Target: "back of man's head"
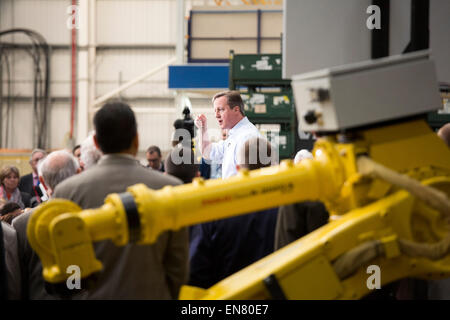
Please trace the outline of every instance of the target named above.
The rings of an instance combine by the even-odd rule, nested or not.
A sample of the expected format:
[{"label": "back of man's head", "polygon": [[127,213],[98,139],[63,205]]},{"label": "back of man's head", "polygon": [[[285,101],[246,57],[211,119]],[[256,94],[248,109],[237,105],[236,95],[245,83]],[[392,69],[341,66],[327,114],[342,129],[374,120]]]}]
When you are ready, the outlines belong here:
[{"label": "back of man's head", "polygon": [[439,129],[438,133],[437,133],[440,138],[450,147],[450,123],[447,123]]},{"label": "back of man's head", "polygon": [[82,170],[86,170],[94,166],[98,162],[102,155],[102,152],[95,146],[94,137],[95,132],[93,132],[89,134],[89,135],[81,144],[81,154],[80,159],[84,166]]},{"label": "back of man's head", "polygon": [[240,168],[245,168],[251,170],[259,169],[263,167],[267,167],[272,165],[276,163],[276,154],[273,149],[270,143],[266,139],[259,137],[255,137],[246,141],[246,143],[238,150],[237,159],[237,163]]},{"label": "back of man's head", "polygon": [[96,134],[96,139],[99,147],[104,154],[114,153],[118,153],[129,149],[132,145],[133,140],[137,134],[137,126],[135,116],[130,106],[121,102],[112,102],[104,105],[94,116],[94,123]]},{"label": "back of man's head", "polygon": [[39,163],[38,172],[39,170],[39,175],[43,178],[45,183],[50,189],[54,190],[56,186],[64,180],[76,174],[79,168],[79,164],[76,158],[70,153],[65,150],[59,150],[51,153],[43,160]]},{"label": "back of man's head", "polygon": [[196,177],[199,170],[199,164],[196,164],[194,160],[194,153],[192,149],[178,145],[171,152],[167,157],[165,161],[165,171],[169,174],[174,176],[180,179],[185,183],[191,183],[194,177]]}]

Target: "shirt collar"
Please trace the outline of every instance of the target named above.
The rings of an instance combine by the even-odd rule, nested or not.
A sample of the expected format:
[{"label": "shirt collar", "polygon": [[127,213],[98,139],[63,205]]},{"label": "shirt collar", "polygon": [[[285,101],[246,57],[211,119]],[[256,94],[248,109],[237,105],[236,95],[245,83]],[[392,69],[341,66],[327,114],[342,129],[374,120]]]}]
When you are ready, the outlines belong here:
[{"label": "shirt collar", "polygon": [[235,126],[228,131],[228,136],[232,135],[234,131],[238,130],[239,128],[244,126],[248,124],[249,122],[248,118],[246,116],[240,120]]},{"label": "shirt collar", "polygon": [[138,161],[135,157],[130,154],[120,153],[114,153],[110,154],[107,154],[103,155],[99,161],[103,162],[108,161],[111,159],[114,159],[121,158],[136,161]]}]

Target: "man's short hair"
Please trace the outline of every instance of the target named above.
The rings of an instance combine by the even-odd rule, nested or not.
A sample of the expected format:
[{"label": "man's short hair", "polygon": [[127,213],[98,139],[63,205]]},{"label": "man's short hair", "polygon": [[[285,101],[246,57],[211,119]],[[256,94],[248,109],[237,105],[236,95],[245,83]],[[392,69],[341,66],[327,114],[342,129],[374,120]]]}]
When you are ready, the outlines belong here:
[{"label": "man's short hair", "polygon": [[185,183],[191,183],[193,179],[197,174],[199,170],[199,164],[195,163],[195,159],[193,150],[189,148],[178,145],[173,149],[167,157],[165,161],[165,171],[169,174],[174,176],[180,179]]},{"label": "man's short hair", "polygon": [[[13,219],[20,215],[22,213],[20,205],[14,202],[7,202],[0,210],[0,221],[3,221],[9,224],[12,224]],[[21,210],[18,213],[17,210]]]},{"label": "man's short hair", "polygon": [[237,163],[241,168],[245,168],[251,170],[259,169],[263,167],[268,167],[275,163],[275,158],[274,160],[275,153],[270,143],[266,139],[259,137],[253,137],[246,141],[244,145],[240,147],[238,151],[237,158]]},{"label": "man's short hair", "polygon": [[38,172],[40,176],[42,176],[47,186],[54,190],[59,183],[68,178],[76,174],[79,167],[79,164],[76,158],[69,152],[65,150],[60,150],[52,152],[46,158],[39,162],[38,167]]},{"label": "man's short hair", "polygon": [[104,154],[114,153],[118,153],[128,149],[131,147],[133,140],[137,134],[137,125],[134,113],[128,104],[120,102],[111,102],[106,104],[94,115],[94,123],[98,145]]},{"label": "man's short hair", "polygon": [[147,153],[154,153],[156,152],[160,158],[162,156],[160,148],[158,146],[152,145],[154,146],[150,146],[147,150]]},{"label": "man's short hair", "polygon": [[218,93],[213,97],[212,102],[214,103],[215,100],[219,98],[225,96],[227,99],[227,103],[231,110],[232,109],[236,106],[238,106],[241,114],[245,116],[244,109],[244,104],[241,96],[239,91],[224,91]]},{"label": "man's short hair", "polygon": [[19,209],[21,209],[20,205],[14,202],[9,202],[5,204],[4,204],[2,208],[0,210],[0,215],[2,215],[2,216],[15,211]]},{"label": "man's short hair", "polygon": [[34,155],[34,154],[38,153],[42,153],[44,156],[44,158],[47,154],[47,152],[46,151],[42,149],[37,148],[33,150],[30,156],[30,157],[29,161],[31,162]]}]

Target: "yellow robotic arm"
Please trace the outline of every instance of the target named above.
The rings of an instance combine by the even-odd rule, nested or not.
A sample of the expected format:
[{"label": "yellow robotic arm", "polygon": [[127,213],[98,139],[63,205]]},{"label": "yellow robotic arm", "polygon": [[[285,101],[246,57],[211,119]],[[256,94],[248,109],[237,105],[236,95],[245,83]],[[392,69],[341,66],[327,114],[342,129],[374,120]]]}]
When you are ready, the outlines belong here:
[{"label": "yellow robotic arm", "polygon": [[[322,200],[333,215],[330,223],[301,239],[246,268],[206,290],[185,286],[180,293],[181,299],[251,299],[278,298],[301,299],[338,299],[359,298],[368,293],[366,269],[368,265],[378,265],[381,271],[381,285],[410,275],[431,278],[447,277],[450,273],[449,236],[447,218],[450,213],[448,203],[450,191],[450,150],[421,120],[381,128],[362,131],[340,143],[341,136],[332,136],[318,140],[313,151],[314,159],[304,161],[297,165],[287,160],[278,166],[252,171],[240,171],[237,176],[224,180],[205,181],[198,179],[191,184],[165,188],[155,191],[140,185],[131,186],[126,193],[108,195],[102,208],[83,210],[68,200],[55,199],[39,207],[32,215],[27,230],[30,243],[41,258],[44,277],[48,282],[56,284],[66,281],[66,268],[71,265],[79,265],[83,278],[101,269],[101,264],[95,258],[92,242],[109,239],[120,246],[132,241],[142,244],[149,244],[155,241],[161,232],[213,220],[306,200]],[[403,174],[422,182],[410,188],[398,176],[390,177],[393,171]],[[374,167],[366,168],[367,157],[392,170],[387,173]]]}]

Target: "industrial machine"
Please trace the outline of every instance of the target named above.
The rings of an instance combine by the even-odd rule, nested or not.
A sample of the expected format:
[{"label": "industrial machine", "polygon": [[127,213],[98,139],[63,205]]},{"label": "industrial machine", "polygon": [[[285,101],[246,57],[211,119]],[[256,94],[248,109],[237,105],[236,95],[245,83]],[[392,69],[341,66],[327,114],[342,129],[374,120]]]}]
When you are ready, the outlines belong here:
[{"label": "industrial machine", "polygon": [[[311,129],[324,133],[313,148],[314,159],[304,160],[296,165],[287,159],[278,166],[252,171],[241,170],[238,175],[224,180],[196,180],[191,184],[154,190],[138,185],[129,187],[126,193],[109,195],[101,208],[83,210],[69,200],[55,199],[40,206],[30,218],[27,232],[30,243],[42,261],[44,279],[52,284],[65,283],[67,266],[79,265],[83,279],[101,270],[101,263],[94,257],[93,242],[110,239],[119,247],[132,241],[141,244],[151,244],[164,230],[175,230],[190,225],[306,200],[322,200],[333,215],[328,224],[229,277],[206,290],[185,286],[180,293],[180,299],[358,299],[369,293],[367,267],[375,265],[381,269],[381,285],[406,277],[436,279],[450,277],[450,200],[450,150],[426,124],[426,113],[441,108],[433,62],[426,51],[328,70],[295,78],[293,83],[297,112]],[[127,224],[128,219],[137,218],[139,223]]]}]

